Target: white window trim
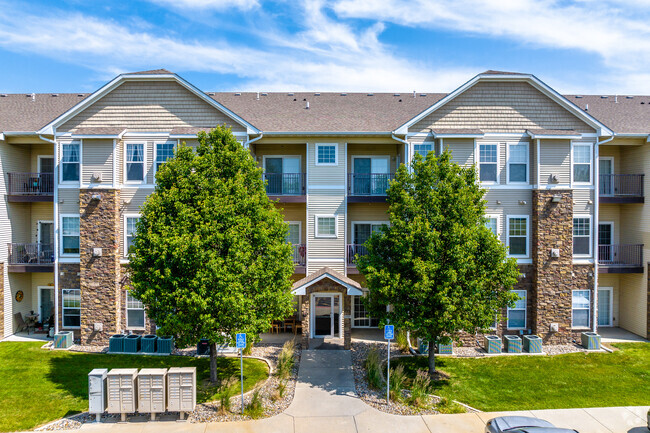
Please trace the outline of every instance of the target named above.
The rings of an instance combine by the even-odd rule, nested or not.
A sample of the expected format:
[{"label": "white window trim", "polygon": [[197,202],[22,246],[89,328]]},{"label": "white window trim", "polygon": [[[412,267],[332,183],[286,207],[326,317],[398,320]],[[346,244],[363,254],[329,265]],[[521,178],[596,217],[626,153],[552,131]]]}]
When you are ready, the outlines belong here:
[{"label": "white window trim", "polygon": [[[506,215],[506,245],[508,248],[508,257],[519,258],[529,258],[530,252],[530,219],[529,215]],[[514,254],[510,254],[509,247],[510,232],[509,227],[511,218],[526,218],[526,254],[524,255]]]},{"label": "white window trim", "polygon": [[125,213],[123,216],[123,255],[124,257],[128,257],[127,239],[128,238],[127,229],[127,219],[130,218],[140,218],[142,214],[136,213]]},{"label": "white window trim", "polygon": [[42,159],[47,158],[53,159],[53,163],[56,164],[56,159],[55,161],[54,155],[38,155],[37,158],[37,173],[42,173]]},{"label": "white window trim", "polygon": [[[526,329],[527,319],[527,290],[511,290],[511,292],[523,292],[524,296],[523,299],[525,302],[523,310],[524,312],[524,327],[509,327],[509,319],[510,311],[521,311],[521,309],[507,307],[507,311],[506,324],[508,330],[521,330]],[[521,300],[521,295],[520,298]]]},{"label": "white window trim", "polygon": [[[339,160],[339,148],[338,143],[316,143],[315,146],[314,164],[317,166],[338,166]],[[318,151],[320,146],[334,146],[335,148],[335,162],[333,163],[319,163],[318,160]]]},{"label": "white window trim", "polygon": [[[60,154],[56,158],[55,162],[58,166],[59,185],[67,186],[79,186],[81,182],[83,170],[83,140],[73,140],[69,141],[59,141],[58,146],[60,150]],[[69,144],[78,144],[79,148],[79,179],[76,181],[63,181],[63,145],[67,145]]]},{"label": "white window trim", "polygon": [[[571,291],[572,306],[571,304],[571,329],[590,329],[591,325],[592,315],[591,307],[592,309],[592,301],[591,290],[587,289],[575,289]],[[588,315],[588,322],[587,326],[574,326],[574,320],[573,313],[575,309],[573,303],[573,295],[575,291],[587,291],[589,295],[589,307],[587,308],[588,312],[587,317]],[[585,310],[582,307],[581,310]]]},{"label": "white window trim", "polygon": [[[587,142],[575,142],[571,141],[571,156],[570,154],[571,165],[570,172],[571,186],[576,185],[593,185],[594,166],[593,143]],[[578,182],[574,180],[574,160],[575,162],[574,153],[574,148],[577,146],[589,146],[590,164],[590,178],[588,182]]]},{"label": "white window trim", "polygon": [[80,326],[65,326],[65,310],[68,309],[75,309],[73,308],[65,307],[64,304],[64,296],[63,291],[66,290],[75,290],[79,292],[80,304],[79,308],[80,312],[79,316],[81,320],[81,290],[79,289],[62,289],[61,294],[61,325],[63,329],[79,329],[82,327]]},{"label": "white window trim", "polygon": [[[526,185],[530,184],[530,147],[528,142],[506,142],[506,184],[515,185]],[[509,177],[510,171],[509,172],[510,164],[510,145],[525,145],[527,158],[526,159],[526,180],[522,182],[523,181],[510,181]]]},{"label": "white window trim", "polygon": [[287,225],[292,224],[298,224],[299,228],[299,244],[302,244],[302,222],[300,221],[284,221]]},{"label": "white window trim", "polygon": [[499,214],[485,214],[484,217],[487,218],[492,218],[496,219],[497,232],[496,236],[500,239],[501,239],[502,234],[501,215]]},{"label": "white window trim", "polygon": [[[334,239],[338,238],[338,216],[334,214],[315,214],[314,217],[315,226],[314,227],[314,238],[325,238]],[[335,235],[323,235],[319,234],[318,229],[318,220],[321,218],[334,218],[335,222]]]},{"label": "white window trim", "polygon": [[[60,251],[58,252],[60,257],[80,258],[80,252],[76,254],[72,253],[64,253],[63,250],[63,218],[74,217],[79,218],[80,223],[80,214],[59,214],[59,245]],[[81,227],[79,229],[79,236],[80,238]],[[81,249],[81,243],[80,245],[80,251]]]},{"label": "white window trim", "polygon": [[[129,308],[128,303],[129,292],[128,289],[125,293],[125,316],[126,329],[131,330],[146,330],[146,310],[143,304],[143,308]],[[144,320],[144,326],[140,327],[132,326],[129,325],[129,316],[128,314],[129,310],[142,311]]]},{"label": "white window trim", "polygon": [[[355,231],[355,225],[369,224],[372,225],[384,225],[388,226],[389,225],[389,221],[352,221],[351,226],[352,232],[350,233],[350,237],[351,235],[353,242],[351,243],[356,244]],[[371,235],[372,233],[372,228],[371,230]]]},{"label": "white window trim", "polygon": [[[500,144],[502,143],[496,142],[479,142],[477,141],[475,146],[476,156],[477,165],[476,166],[478,171],[477,175],[479,181],[481,185],[500,185],[501,171],[501,159]],[[480,168],[482,163],[480,160],[480,145],[496,145],[496,181],[482,181],[480,178]],[[492,163],[484,163],[487,164],[494,164]]]},{"label": "white window trim", "polygon": [[[147,174],[147,141],[142,141],[130,140],[124,142],[123,147],[123,183],[133,185],[141,185],[146,184]],[[143,144],[143,178],[141,181],[133,180],[127,180],[127,148],[129,144]]]},{"label": "white window trim", "polygon": [[[178,140],[163,140],[159,141],[153,141],[153,165],[152,167],[154,183],[155,183],[155,178],[157,171],[157,158],[158,154],[157,147],[158,144],[172,144],[174,153],[178,147]],[[145,144],[145,163],[146,161],[146,142]],[[146,180],[146,170],[144,176]]]},{"label": "white window trim", "polygon": [[[592,216],[588,214],[574,214],[572,218],[572,246],[573,244],[573,220],[577,218],[585,218],[589,220],[589,254],[573,254],[573,258],[591,258],[593,254],[593,235],[594,233]],[[580,236],[583,237],[585,236]]]}]

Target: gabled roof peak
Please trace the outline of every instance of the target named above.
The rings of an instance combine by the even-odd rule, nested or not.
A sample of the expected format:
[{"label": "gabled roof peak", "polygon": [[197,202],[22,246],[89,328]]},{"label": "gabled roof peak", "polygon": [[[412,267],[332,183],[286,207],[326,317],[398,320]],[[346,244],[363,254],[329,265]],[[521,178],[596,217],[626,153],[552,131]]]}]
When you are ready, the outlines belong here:
[{"label": "gabled roof peak", "polygon": [[133,72],[122,74],[123,75],[174,75],[174,73],[166,69],[161,68],[161,69],[150,70]]},{"label": "gabled roof peak", "polygon": [[531,74],[527,74],[518,72],[505,71],[491,70],[487,70],[483,72],[479,75],[518,75],[522,76],[529,75]]}]

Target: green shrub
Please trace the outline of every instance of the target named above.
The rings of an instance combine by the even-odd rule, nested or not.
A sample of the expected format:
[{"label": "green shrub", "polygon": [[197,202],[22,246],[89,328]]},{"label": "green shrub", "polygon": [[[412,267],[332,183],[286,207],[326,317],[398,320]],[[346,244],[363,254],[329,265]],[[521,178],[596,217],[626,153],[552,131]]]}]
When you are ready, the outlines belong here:
[{"label": "green shrub", "polygon": [[264,410],[260,393],[260,389],[257,389],[253,392],[251,400],[244,410],[244,413],[254,419],[261,418],[264,414]]},{"label": "green shrub", "polygon": [[289,340],[284,344],[281,352],[278,357],[277,370],[278,376],[282,379],[288,379],[291,375],[295,362],[294,358],[295,348],[295,344],[293,340]]},{"label": "green shrub", "polygon": [[463,413],[467,412],[465,408],[457,403],[444,397],[436,404],[436,409],[443,414],[450,414]]},{"label": "green shrub", "polygon": [[282,380],[280,380],[277,385],[275,392],[272,396],[273,400],[278,400],[283,398],[285,394],[286,390],[286,383]]},{"label": "green shrub", "polygon": [[233,377],[231,377],[224,381],[219,392],[220,410],[221,413],[224,414],[231,411],[231,398],[235,395],[235,390],[234,386],[237,380]]},{"label": "green shrub", "polygon": [[408,352],[409,350],[409,342],[407,336],[407,331],[405,330],[399,330],[396,336],[396,343],[400,351],[404,352]]},{"label": "green shrub", "polygon": [[398,366],[390,371],[390,381],[389,385],[390,387],[391,397],[396,401],[402,401],[402,391],[404,387],[404,383],[406,378],[403,365],[399,364]]},{"label": "green shrub", "polygon": [[373,388],[377,389],[381,389],[383,384],[381,373],[381,362],[379,352],[376,348],[372,348],[369,352],[365,362],[365,368],[366,366],[368,384]]},{"label": "green shrub", "polygon": [[427,371],[422,369],[416,371],[416,376],[413,380],[411,387],[411,396],[408,402],[417,407],[425,407],[429,399],[429,394],[431,387],[431,381]]}]

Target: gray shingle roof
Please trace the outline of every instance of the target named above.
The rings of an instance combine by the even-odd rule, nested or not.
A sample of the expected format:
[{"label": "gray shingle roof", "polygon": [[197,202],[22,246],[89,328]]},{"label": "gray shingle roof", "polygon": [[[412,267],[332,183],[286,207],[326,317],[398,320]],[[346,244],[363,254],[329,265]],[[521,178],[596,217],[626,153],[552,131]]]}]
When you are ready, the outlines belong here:
[{"label": "gray shingle roof", "polygon": [[33,99],[31,94],[14,94],[0,95],[0,131],[34,131],[38,130],[56,118],[87,97],[89,93],[70,93],[64,94],[40,93],[34,95]]},{"label": "gray shingle roof", "polygon": [[566,98],[584,110],[588,106],[587,112],[600,121],[616,133],[639,133],[650,134],[650,96],[634,95],[636,96],[606,95],[566,95]]}]

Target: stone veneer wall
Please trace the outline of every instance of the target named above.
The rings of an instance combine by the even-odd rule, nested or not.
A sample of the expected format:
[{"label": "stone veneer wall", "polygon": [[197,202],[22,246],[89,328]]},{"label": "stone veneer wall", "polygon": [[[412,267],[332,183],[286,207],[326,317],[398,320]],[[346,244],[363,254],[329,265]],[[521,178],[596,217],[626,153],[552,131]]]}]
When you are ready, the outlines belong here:
[{"label": "stone veneer wall", "polygon": [[339,325],[343,333],[344,343],[344,349],[351,349],[351,296],[347,296],[347,289],[343,286],[327,278],[325,278],[306,288],[306,294],[301,297],[302,301],[301,305],[302,323],[302,349],[309,349],[310,331],[310,302],[311,294],[320,292],[341,293],[341,299],[343,303],[343,326]]},{"label": "stone veneer wall", "polygon": [[[80,289],[80,264],[72,264],[60,263],[59,266],[59,307],[58,305],[59,317],[58,322],[60,330],[66,330],[62,325],[62,289]],[[80,338],[80,330],[74,330],[74,337],[76,341]]]},{"label": "stone veneer wall", "polygon": [[[80,255],[81,277],[81,344],[90,345],[107,345],[110,335],[121,331],[121,313],[122,299],[120,285],[119,240],[120,227],[119,220],[121,200],[119,190],[81,189],[79,194],[80,210]],[[93,257],[94,248],[101,248],[101,257]],[[103,330],[95,332],[95,324],[101,324]],[[100,200],[93,200],[92,195],[100,195]]]},{"label": "stone veneer wall", "polygon": [[4,262],[0,262],[0,339],[4,338],[5,334],[4,329],[4,301],[5,303],[4,294],[4,269],[5,267]]},{"label": "stone veneer wall", "polygon": [[[593,292],[591,298],[593,303],[594,273],[594,265],[573,266],[573,190],[534,190],[532,201],[533,214],[532,221],[532,254],[534,270],[534,282],[532,294],[532,307],[531,314],[533,332],[541,337],[545,343],[556,344],[570,343],[574,338],[579,337],[580,330],[572,329],[572,289],[589,289]],[[558,332],[550,332],[551,323],[557,323],[559,328]],[[559,258],[551,257],[551,249],[559,249]],[[554,195],[561,195],[561,200],[556,203],[551,202]]]}]

